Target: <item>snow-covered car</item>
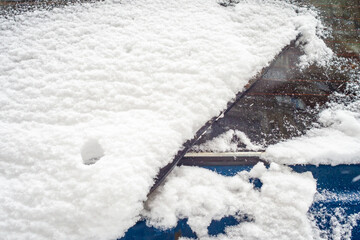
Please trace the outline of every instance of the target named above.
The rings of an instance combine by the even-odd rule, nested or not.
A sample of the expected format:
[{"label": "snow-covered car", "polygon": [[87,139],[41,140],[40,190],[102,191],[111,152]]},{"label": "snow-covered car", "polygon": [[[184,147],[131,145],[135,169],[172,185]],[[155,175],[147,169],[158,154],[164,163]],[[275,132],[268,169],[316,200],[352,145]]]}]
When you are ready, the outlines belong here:
[{"label": "snow-covered car", "polygon": [[257,239],[360,239],[360,129],[359,2],[355,0],[340,1],[214,0],[24,1],[0,1],[0,237],[6,239]]}]

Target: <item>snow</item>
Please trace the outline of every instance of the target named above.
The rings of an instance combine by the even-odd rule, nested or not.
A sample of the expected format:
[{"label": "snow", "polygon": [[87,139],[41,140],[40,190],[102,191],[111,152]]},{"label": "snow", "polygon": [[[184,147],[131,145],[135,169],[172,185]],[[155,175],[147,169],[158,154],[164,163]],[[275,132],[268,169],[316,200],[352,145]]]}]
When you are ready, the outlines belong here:
[{"label": "snow", "polygon": [[[242,131],[230,129],[216,137],[203,143],[199,145],[195,145],[192,150],[197,152],[201,151],[202,152],[235,152],[241,150],[250,150],[257,151],[264,148],[262,146],[251,142],[251,140]],[[238,146],[240,144],[246,145],[244,147]]]},{"label": "snow", "polygon": [[305,135],[285,141],[279,143],[268,147],[265,153],[262,157],[270,161],[285,164],[315,164],[313,165],[326,164],[336,165],[341,164],[356,164],[360,163],[360,101],[356,101],[345,106],[341,104],[333,106],[322,111],[319,116],[320,127],[315,127],[309,130]]},{"label": "snow", "polygon": [[102,157],[104,156],[104,151],[98,141],[99,140],[93,139],[89,139],[84,145],[81,150],[81,154],[84,164],[93,164],[97,161]]},{"label": "snow", "polygon": [[[297,43],[301,43],[305,44],[302,50],[306,53],[300,57],[300,61],[299,66],[303,69],[315,63],[322,66],[327,66],[332,59],[333,53],[331,49],[326,46],[325,42],[320,39],[319,36],[324,36],[326,32],[324,29],[324,25],[319,21],[311,21],[312,18],[316,16],[316,12],[309,12],[309,14],[302,16],[297,19],[299,30],[303,33]],[[308,24],[303,24],[304,22],[308,22]]]},{"label": "snow", "polygon": [[[220,114],[237,92],[303,30],[308,31],[304,26],[316,26],[318,21],[311,12],[277,1],[242,1],[234,7],[224,8],[212,0],[138,0],[134,1],[123,1],[119,4],[108,1],[89,4],[77,4],[51,10],[36,10],[9,17],[0,16],[0,136],[0,235],[10,239],[112,239],[123,236],[126,230],[138,221],[147,194],[159,169],[170,162],[186,140],[192,138],[196,131],[209,119]],[[283,201],[299,213],[299,222],[304,229],[308,229],[306,221],[301,214],[306,210],[312,191],[313,179],[305,177],[311,186],[305,188],[304,200],[295,205],[285,196]],[[319,39],[312,34],[304,47],[309,55]],[[321,57],[328,52],[326,47],[318,49],[315,56]],[[267,194],[267,201],[276,201],[271,189]],[[235,180],[246,188],[251,187],[240,180]],[[271,225],[272,217],[261,220]],[[267,181],[283,184],[270,177]],[[274,204],[274,211],[283,211]],[[302,175],[296,175],[295,179],[303,179]],[[263,231],[269,230],[264,222]],[[259,195],[254,190],[250,194]],[[281,172],[274,174],[282,176]]]},{"label": "snow", "polygon": [[360,180],[360,175],[356,176],[355,178],[353,178],[352,182],[356,182]]},{"label": "snow", "polygon": [[347,207],[342,206],[341,203],[348,202],[352,202],[355,204],[359,201],[360,197],[358,193],[354,192],[348,193],[341,193],[341,194],[332,192],[325,190],[323,190],[316,193],[314,198],[314,202],[321,203],[331,202],[335,206],[339,206],[329,209],[324,206],[319,209],[312,209],[309,213],[309,217],[312,219],[318,218],[319,225],[323,225],[323,224],[328,222],[330,226],[328,226],[324,229],[314,229],[318,236],[322,236],[321,240],[322,239],[334,239],[338,240],[345,239],[353,239],[352,234],[353,229],[357,226],[360,219],[360,212],[356,213],[349,214]]},{"label": "snow", "polygon": [[[160,187],[152,198],[147,201],[147,209],[143,213],[149,224],[161,229],[175,227],[178,219],[188,218],[187,222],[193,231],[195,231],[199,239],[313,239],[314,235],[312,224],[307,215],[308,210],[312,203],[316,188],[316,182],[309,171],[301,174],[293,172],[287,167],[271,163],[270,169],[266,169],[262,163],[258,163],[250,172],[243,171],[232,177],[223,176],[206,169],[194,167],[177,167],[167,179],[165,185]],[[207,229],[212,219],[219,220],[223,217],[231,215],[241,219],[245,216],[252,220],[243,222],[235,226],[227,227],[224,234],[213,237],[208,236]],[[258,178],[263,184],[260,190],[256,189],[248,179]]]}]

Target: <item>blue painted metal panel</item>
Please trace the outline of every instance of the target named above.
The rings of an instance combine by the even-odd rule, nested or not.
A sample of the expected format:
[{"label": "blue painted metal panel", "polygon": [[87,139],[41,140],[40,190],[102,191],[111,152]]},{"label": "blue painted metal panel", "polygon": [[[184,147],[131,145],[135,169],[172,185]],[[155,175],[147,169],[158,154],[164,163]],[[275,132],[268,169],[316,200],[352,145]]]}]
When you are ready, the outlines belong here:
[{"label": "blue painted metal panel", "polygon": [[[311,171],[315,179],[317,179],[317,188],[319,192],[325,192],[327,197],[315,200],[309,211],[314,213],[317,224],[321,230],[325,230],[329,234],[331,234],[331,216],[336,216],[336,212],[341,212],[345,218],[352,214],[360,212],[360,181],[353,181],[355,177],[360,176],[360,165],[341,165],[337,166],[292,166],[295,172],[300,172]],[[186,237],[195,238],[196,236],[189,227],[186,219],[179,221],[175,228],[167,230],[161,230],[151,227],[146,226],[145,221],[139,221],[136,225],[129,229],[125,236],[120,240],[171,240],[176,239],[181,236]],[[216,235],[224,232],[225,227],[238,224],[237,220],[232,217],[226,217],[219,221],[213,221],[208,228],[209,235]],[[205,168],[215,171],[220,174],[228,176],[232,176],[241,171],[248,171],[252,168],[248,166],[210,166]],[[355,226],[352,230],[352,239],[360,239],[360,226]],[[253,178],[255,186],[261,188],[261,182]],[[360,225],[359,220],[357,225]]]}]

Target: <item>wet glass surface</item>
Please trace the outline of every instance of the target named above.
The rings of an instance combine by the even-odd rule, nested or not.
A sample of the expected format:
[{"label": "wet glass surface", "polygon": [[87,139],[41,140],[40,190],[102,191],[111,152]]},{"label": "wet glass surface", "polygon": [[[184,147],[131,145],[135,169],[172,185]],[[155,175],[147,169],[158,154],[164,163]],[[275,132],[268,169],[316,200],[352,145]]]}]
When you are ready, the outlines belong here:
[{"label": "wet glass surface", "polygon": [[324,21],[333,31],[333,38],[327,40],[327,44],[338,53],[339,56],[350,57],[359,57],[360,45],[359,37],[360,37],[360,0],[307,0],[302,3],[308,3],[316,7],[321,11],[321,15]]},{"label": "wet glass surface", "polygon": [[297,66],[299,57],[303,53],[294,44],[281,55],[276,60],[264,76],[260,78],[250,90],[224,117],[213,124],[211,129],[197,142],[198,145],[214,138],[230,129],[234,129],[242,131],[253,141],[267,146],[278,142],[281,140],[304,134],[316,120],[317,114],[324,106],[334,92],[343,92],[350,77],[346,70],[352,70],[356,69],[359,74],[360,40],[360,0],[351,0],[347,1],[337,0],[332,1],[326,0],[310,0],[306,1],[296,1],[301,5],[314,6],[320,11],[320,15],[327,28],[332,30],[332,35],[324,40],[339,58],[347,59],[340,72],[337,66],[332,66],[327,69],[313,66],[301,72]]},{"label": "wet glass surface", "polygon": [[277,58],[275,62],[268,70],[264,76],[257,80],[245,97],[239,100],[233,108],[228,112],[223,117],[213,124],[211,129],[199,140],[198,145],[231,129],[236,129],[242,131],[252,140],[266,146],[277,142],[283,139],[303,134],[311,125],[316,119],[316,114],[328,100],[330,95],[335,91],[342,92],[345,88],[348,79],[346,75],[334,73],[330,76],[320,68],[313,66],[302,72],[297,67],[298,58],[301,54],[300,50],[294,45],[284,51],[282,55]]}]

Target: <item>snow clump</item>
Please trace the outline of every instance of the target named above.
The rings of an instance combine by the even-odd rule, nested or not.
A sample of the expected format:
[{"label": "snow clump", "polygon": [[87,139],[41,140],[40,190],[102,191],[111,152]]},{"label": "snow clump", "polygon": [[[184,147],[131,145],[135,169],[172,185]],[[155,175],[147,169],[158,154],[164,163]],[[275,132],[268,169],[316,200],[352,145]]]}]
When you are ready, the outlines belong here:
[{"label": "snow clump", "polygon": [[[308,210],[312,203],[316,188],[316,182],[310,172],[299,174],[284,166],[273,164],[267,170],[263,163],[259,163],[249,172],[243,171],[232,177],[223,176],[206,169],[194,167],[178,167],[170,175],[163,186],[161,186],[147,202],[147,210],[142,211],[149,224],[162,229],[170,228],[176,226],[178,219],[188,218],[187,222],[199,239],[303,239],[313,239],[313,233],[312,224],[307,215]],[[212,220],[218,220],[227,216],[234,216],[241,219],[245,216],[250,219],[235,226],[226,227],[224,234],[213,237],[209,236],[207,229]],[[263,184],[260,190],[254,188],[253,184],[248,180],[252,178],[258,178]]]}]

